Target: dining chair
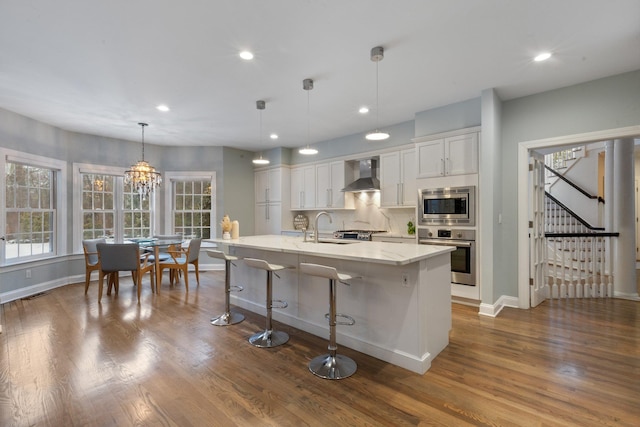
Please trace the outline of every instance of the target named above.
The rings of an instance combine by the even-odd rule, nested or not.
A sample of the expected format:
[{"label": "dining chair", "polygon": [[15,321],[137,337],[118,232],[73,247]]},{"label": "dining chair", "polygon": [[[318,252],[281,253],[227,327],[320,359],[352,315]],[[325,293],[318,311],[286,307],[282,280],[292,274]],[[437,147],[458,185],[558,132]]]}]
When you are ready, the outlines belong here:
[{"label": "dining chair", "polygon": [[[158,265],[159,271],[159,277],[161,277],[164,269],[176,270],[176,272],[183,272],[185,277],[185,288],[188,293],[188,268],[189,264],[194,264],[197,283],[199,287],[199,273],[198,260],[202,239],[200,238],[192,238],[187,248],[180,247],[173,250],[166,251],[170,254],[171,258],[165,261],[160,261]],[[172,285],[177,275],[170,275],[170,280]],[[158,288],[161,283],[157,283]]]},{"label": "dining chair", "polygon": [[[115,244],[99,243],[97,246],[100,267],[99,280],[99,302],[101,301],[103,290],[103,284],[105,275],[110,275],[112,276],[116,294],[118,294],[119,288],[119,281],[118,272],[123,271],[130,271],[137,286],[137,291],[138,303],[140,303],[142,280],[144,273],[149,272],[152,292],[154,291],[154,264],[148,261],[149,254],[143,254],[141,257],[139,246],[135,244],[126,243],[122,244]],[[110,294],[110,283],[109,285],[108,294]]]},{"label": "dining chair", "polygon": [[106,242],[106,238],[97,238],[95,239],[86,239],[82,241],[85,263],[86,274],[85,281],[85,294],[87,294],[90,281],[91,272],[100,270],[100,266],[98,254],[96,246],[97,244]]},{"label": "dining chair", "polygon": [[[160,247],[158,253],[159,261],[165,261],[171,258],[171,256],[168,252],[168,250],[175,250],[175,245],[169,245],[166,247]],[[157,240],[172,240],[170,241],[182,240],[182,234],[174,234],[170,235],[153,235],[153,238]],[[148,262],[155,262],[155,256],[152,249],[147,249],[151,254]]]}]

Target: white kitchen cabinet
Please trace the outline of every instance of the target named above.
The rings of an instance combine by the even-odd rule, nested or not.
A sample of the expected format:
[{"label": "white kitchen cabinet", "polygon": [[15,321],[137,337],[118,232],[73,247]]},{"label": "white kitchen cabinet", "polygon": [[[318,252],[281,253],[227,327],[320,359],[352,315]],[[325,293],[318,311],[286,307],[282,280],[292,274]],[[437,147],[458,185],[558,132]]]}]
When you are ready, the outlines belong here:
[{"label": "white kitchen cabinet", "polygon": [[345,166],[344,161],[337,161],[335,162],[325,163],[316,165],[316,194],[315,192],[316,199],[315,208],[345,208],[345,194],[341,191],[345,184]]},{"label": "white kitchen cabinet", "polygon": [[381,207],[415,207],[417,198],[415,149],[407,149],[396,152],[386,153],[380,155],[380,182],[381,190],[380,203]]},{"label": "white kitchen cabinet", "polygon": [[478,133],[474,133],[458,135],[445,138],[422,142],[416,145],[418,160],[417,178],[424,178],[455,175],[472,174],[478,172]]},{"label": "white kitchen cabinet", "polygon": [[256,203],[281,202],[282,200],[282,168],[273,168],[271,169],[257,171],[254,173],[255,185],[255,199]]},{"label": "white kitchen cabinet", "polygon": [[290,174],[289,168],[277,167],[273,168],[260,170],[254,172],[255,192],[254,234],[258,235],[267,234],[280,234],[281,230],[292,226],[289,198]]},{"label": "white kitchen cabinet", "polygon": [[256,235],[264,235],[268,234],[271,235],[280,234],[282,230],[282,207],[281,203],[261,203],[256,205],[254,231]]},{"label": "white kitchen cabinet", "polygon": [[306,209],[311,209],[315,208],[315,201],[316,181],[315,174],[316,170],[314,165],[311,165],[294,168],[291,171],[291,209],[297,210]]}]

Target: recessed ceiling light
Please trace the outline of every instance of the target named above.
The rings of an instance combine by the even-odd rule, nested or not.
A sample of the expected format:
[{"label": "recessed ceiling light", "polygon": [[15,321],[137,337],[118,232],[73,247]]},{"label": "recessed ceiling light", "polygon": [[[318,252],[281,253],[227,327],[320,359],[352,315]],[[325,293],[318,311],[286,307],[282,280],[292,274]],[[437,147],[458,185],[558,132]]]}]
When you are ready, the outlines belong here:
[{"label": "recessed ceiling light", "polygon": [[167,105],[163,104],[161,104],[156,107],[159,111],[166,112],[170,111],[170,109]]},{"label": "recessed ceiling light", "polygon": [[272,133],[271,135],[270,133],[270,138],[274,140],[278,139],[278,135],[274,133]]},{"label": "recessed ceiling light", "polygon": [[534,56],[534,61],[539,62],[544,61],[548,59],[552,56],[552,54],[548,52],[544,52],[539,54],[535,57]]},{"label": "recessed ceiling light", "polygon": [[240,57],[245,60],[250,60],[254,58],[254,56],[252,52],[248,51],[241,51],[239,54]]},{"label": "recessed ceiling light", "polygon": [[365,106],[361,107],[358,111],[362,114],[365,114],[369,112],[369,108]]}]

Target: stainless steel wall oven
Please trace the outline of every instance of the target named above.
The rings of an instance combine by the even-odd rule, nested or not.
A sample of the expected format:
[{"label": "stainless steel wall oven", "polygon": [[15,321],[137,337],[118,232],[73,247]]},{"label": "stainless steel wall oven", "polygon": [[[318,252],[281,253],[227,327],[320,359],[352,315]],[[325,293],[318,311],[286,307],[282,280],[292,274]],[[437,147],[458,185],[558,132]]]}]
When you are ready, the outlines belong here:
[{"label": "stainless steel wall oven", "polygon": [[452,246],[456,248],[451,254],[451,282],[471,286],[476,286],[476,269],[475,240],[475,230],[455,229],[440,229],[418,228],[418,240],[419,244],[424,244],[446,246]]}]

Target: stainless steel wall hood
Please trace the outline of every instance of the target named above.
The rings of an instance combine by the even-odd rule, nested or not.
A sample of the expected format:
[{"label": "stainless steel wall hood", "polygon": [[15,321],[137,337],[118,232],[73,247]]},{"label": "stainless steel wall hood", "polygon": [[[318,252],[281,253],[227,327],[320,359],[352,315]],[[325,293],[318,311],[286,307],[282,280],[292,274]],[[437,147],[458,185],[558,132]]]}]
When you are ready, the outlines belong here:
[{"label": "stainless steel wall hood", "polygon": [[376,175],[377,163],[377,159],[370,159],[359,160],[359,166],[360,174],[358,179],[345,187],[340,191],[347,192],[374,191],[380,191],[380,182]]}]

